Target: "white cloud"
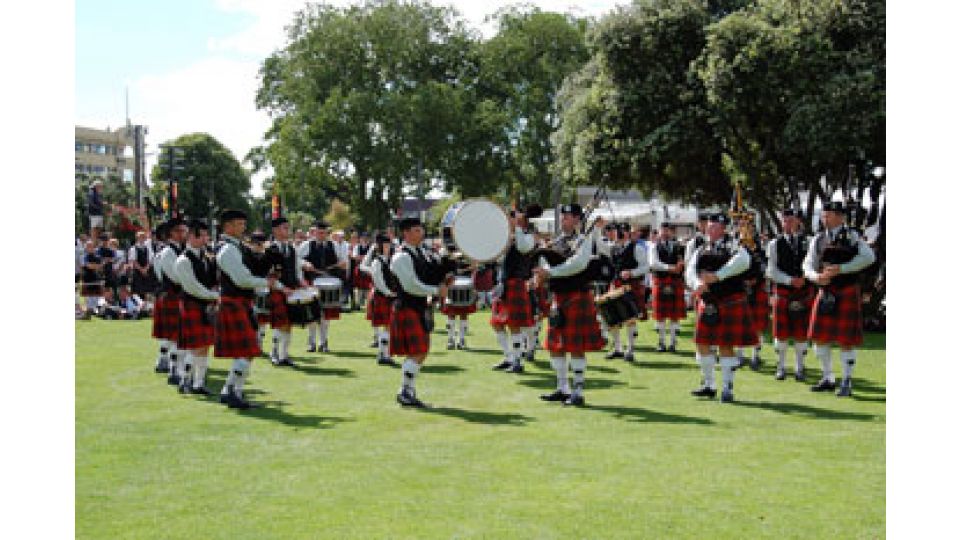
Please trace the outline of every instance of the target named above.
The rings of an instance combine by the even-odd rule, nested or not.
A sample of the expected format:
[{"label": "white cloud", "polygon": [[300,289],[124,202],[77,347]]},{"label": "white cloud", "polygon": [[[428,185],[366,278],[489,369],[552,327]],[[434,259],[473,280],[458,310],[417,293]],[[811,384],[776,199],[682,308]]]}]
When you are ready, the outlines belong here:
[{"label": "white cloud", "polygon": [[[135,119],[149,125],[148,151],[157,152],[157,144],[185,133],[201,131],[209,133],[225,144],[241,161],[249,149],[262,143],[262,136],[270,124],[266,113],[256,110],[254,99],[258,85],[257,70],[262,59],[285,44],[286,38],[285,28],[292,20],[294,13],[306,4],[301,0],[215,0],[218,8],[226,12],[243,13],[252,16],[253,22],[241,31],[222,38],[209,38],[207,56],[177,70],[141,77],[131,83],[131,104]],[[435,3],[455,7],[472,26],[480,29],[486,37],[494,32],[493,25],[483,25],[483,18],[504,6],[518,3],[510,0],[475,1],[460,0]],[[611,10],[618,2],[607,0],[587,2],[538,0],[530,2],[545,10],[597,16]],[[265,175],[261,174],[252,180],[254,194],[262,194],[261,183]],[[339,7],[355,3],[348,0],[335,0],[326,2]],[[148,170],[156,161],[156,156],[148,156]],[[93,127],[103,122],[92,122]]]}]

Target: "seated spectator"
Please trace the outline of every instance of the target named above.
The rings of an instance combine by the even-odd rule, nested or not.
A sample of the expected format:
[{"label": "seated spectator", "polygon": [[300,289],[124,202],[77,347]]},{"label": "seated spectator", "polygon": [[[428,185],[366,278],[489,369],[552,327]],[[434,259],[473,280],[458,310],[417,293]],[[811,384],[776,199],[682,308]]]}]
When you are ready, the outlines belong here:
[{"label": "seated spectator", "polygon": [[122,319],[137,320],[141,315],[144,306],[144,302],[139,296],[130,293],[128,287],[121,287],[119,290],[119,304]]}]

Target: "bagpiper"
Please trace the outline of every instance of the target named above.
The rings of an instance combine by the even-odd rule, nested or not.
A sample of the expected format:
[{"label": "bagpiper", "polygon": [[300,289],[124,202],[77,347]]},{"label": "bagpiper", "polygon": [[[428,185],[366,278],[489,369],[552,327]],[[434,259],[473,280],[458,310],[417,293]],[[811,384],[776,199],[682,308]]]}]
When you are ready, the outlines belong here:
[{"label": "bagpiper", "polygon": [[809,239],[801,233],[801,212],[787,207],[781,212],[783,232],[767,244],[767,266],[766,275],[773,285],[773,328],[774,348],[778,356],[778,360],[775,378],[783,381],[786,377],[786,357],[789,341],[793,340],[795,351],[795,380],[800,381],[805,380],[804,361],[808,346],[807,336],[809,327],[810,313],[814,295],[814,286],[804,277],[802,264],[809,246]]}]

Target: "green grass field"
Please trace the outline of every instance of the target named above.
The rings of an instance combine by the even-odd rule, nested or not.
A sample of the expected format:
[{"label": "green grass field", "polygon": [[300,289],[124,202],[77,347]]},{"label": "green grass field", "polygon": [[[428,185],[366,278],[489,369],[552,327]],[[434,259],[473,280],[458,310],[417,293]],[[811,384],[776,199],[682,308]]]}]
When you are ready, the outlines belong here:
[{"label": "green grass field", "polygon": [[[693,399],[688,393],[699,383],[699,371],[693,359],[690,324],[684,325],[677,354],[656,354],[651,322],[641,325],[639,365],[603,360],[601,352],[588,355],[587,409],[566,408],[538,400],[539,393],[553,390],[555,379],[544,351],[522,376],[490,371],[500,354],[485,311],[472,316],[468,352],[446,351],[446,336],[434,333],[432,353],[418,380],[418,394],[434,407],[428,411],[402,410],[393,400],[401,379],[399,370],[376,365],[369,327],[359,312],[333,323],[330,354],[304,353],[305,331],[296,329],[291,353],[299,369],[275,368],[265,359],[255,360],[246,395],[267,407],[245,412],[231,411],[213,400],[179,394],[152,370],[156,352],[149,322],[76,322],[76,537],[100,539],[133,538],[504,538],[877,538],[885,536],[885,337],[871,334],[859,355],[852,400],[811,393],[808,388],[820,375],[818,361],[808,354],[808,383],[773,380],[774,351],[765,343],[763,371],[739,370],[736,382],[737,404]],[[219,391],[229,362],[212,360],[209,388]]]}]

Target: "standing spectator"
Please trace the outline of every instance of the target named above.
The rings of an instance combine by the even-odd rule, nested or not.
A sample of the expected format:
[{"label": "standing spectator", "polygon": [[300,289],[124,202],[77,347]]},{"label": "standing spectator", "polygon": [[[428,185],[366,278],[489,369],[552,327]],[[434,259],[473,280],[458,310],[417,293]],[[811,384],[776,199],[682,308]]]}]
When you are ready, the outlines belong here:
[{"label": "standing spectator", "polygon": [[114,265],[116,254],[109,244],[109,238],[105,233],[99,236],[99,246],[96,251],[102,263],[102,274],[104,282],[104,288],[115,291],[117,284],[117,277],[114,271]]},{"label": "standing spectator", "polygon": [[103,291],[103,263],[96,251],[95,243],[89,239],[84,246],[84,255],[82,267],[82,279],[81,296],[85,297],[86,305],[86,311],[85,316],[89,317],[96,309]]},{"label": "standing spectator", "polygon": [[346,268],[337,268],[336,274],[342,281],[342,286],[341,297],[344,310],[349,310],[349,297],[352,289],[350,277],[351,265],[349,244],[344,239],[344,231],[338,230],[332,234],[332,238],[338,260],[346,263]]},{"label": "standing spectator", "polygon": [[148,241],[146,232],[141,231],[136,234],[136,244],[129,249],[127,256],[130,280],[133,293],[143,298],[148,294],[153,294],[157,286],[156,276],[152,270],[152,263],[154,256],[154,250]]},{"label": "standing spectator", "polygon": [[129,285],[127,259],[126,252],[120,248],[119,240],[115,238],[111,238],[108,243],[109,249],[113,251],[114,255],[113,270],[113,274],[115,278],[116,284],[114,288],[116,294],[115,297],[119,295],[118,287]]},{"label": "standing spectator", "polygon": [[96,180],[92,185],[88,194],[87,201],[87,211],[90,221],[90,233],[92,237],[96,237],[103,228],[104,218],[103,209],[102,190],[103,186],[102,181]]}]

